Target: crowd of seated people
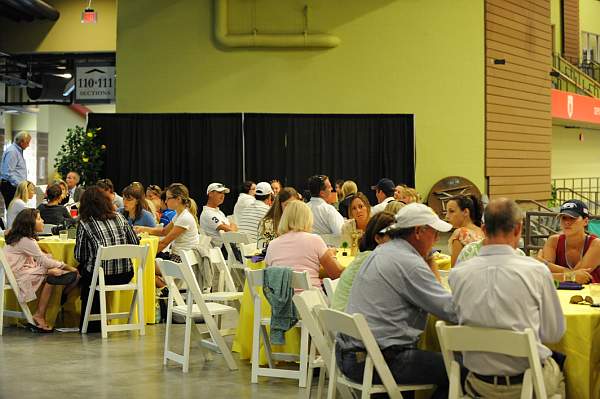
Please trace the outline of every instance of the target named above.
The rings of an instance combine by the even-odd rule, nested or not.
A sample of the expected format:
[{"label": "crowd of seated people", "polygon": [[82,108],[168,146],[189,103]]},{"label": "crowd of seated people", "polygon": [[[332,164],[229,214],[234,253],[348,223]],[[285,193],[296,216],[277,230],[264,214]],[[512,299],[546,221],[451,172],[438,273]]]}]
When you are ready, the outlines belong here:
[{"label": "crowd of seated people", "polygon": [[[278,180],[242,183],[232,219],[220,208],[230,190],[224,183],[210,183],[206,189],[206,202],[200,212],[186,185],[174,182],[164,190],[153,184],[146,189],[138,182],[130,183],[118,196],[110,179],[103,179],[84,189],[79,185],[78,174],[68,176],[66,187],[58,180],[46,188],[46,201],[35,210],[26,207],[34,192],[32,182],[21,182],[8,208],[9,224],[5,238],[7,259],[19,283],[19,296],[26,301],[38,299],[33,328],[43,332],[52,331],[44,317],[54,284],[79,284],[84,309],[98,246],[139,243],[138,233],[160,236],[156,257],[181,262],[182,251],[198,247],[200,233],[209,236],[213,246],[223,248],[222,232],[242,232],[263,251],[265,267],[288,266],[297,271],[307,271],[313,287],[321,289],[323,275],[340,281],[330,303],[334,309],[364,315],[397,382],[405,384],[436,384],[435,398],[447,397],[448,381],[442,354],[416,348],[425,327],[428,313],[451,323],[521,330],[531,327],[535,333],[548,394],[564,395],[563,359],[541,343],[559,341],[565,330],[562,312],[553,281],[600,282],[600,240],[586,231],[590,214],[586,204],[577,200],[565,201],[558,211],[562,233],[550,236],[536,258],[526,256],[518,247],[524,217],[516,203],[508,199],[493,199],[485,209],[476,195],[455,196],[446,201],[446,221],[439,218],[432,209],[421,203],[417,191],[384,177],[371,187],[378,203],[373,205],[354,181],[336,181],[337,196],[327,175],[314,175],[307,180],[308,194],[303,198],[295,188],[283,186]],[[517,397],[527,364],[512,358],[486,354],[473,354],[464,357],[461,363],[466,392],[474,396],[493,397],[500,392]],[[75,255],[80,267],[75,269],[42,253],[36,241],[45,221],[58,225],[73,217],[60,202],[71,204],[76,196],[78,209]],[[365,347],[351,337],[339,336],[336,342],[337,363],[343,373],[352,380],[362,381]],[[339,235],[348,219],[360,234],[358,253],[346,267],[342,266],[328,240]],[[439,240],[441,232],[448,233],[448,252],[453,267],[447,280],[452,292],[443,286],[433,258],[433,247]],[[133,275],[131,262],[110,261],[105,267],[107,283],[119,284],[129,282]],[[156,267],[157,287],[165,286]],[[99,330],[98,324],[90,324],[89,332]],[[96,312],[98,305],[95,299],[91,309]],[[508,384],[498,383],[502,376]]]}]

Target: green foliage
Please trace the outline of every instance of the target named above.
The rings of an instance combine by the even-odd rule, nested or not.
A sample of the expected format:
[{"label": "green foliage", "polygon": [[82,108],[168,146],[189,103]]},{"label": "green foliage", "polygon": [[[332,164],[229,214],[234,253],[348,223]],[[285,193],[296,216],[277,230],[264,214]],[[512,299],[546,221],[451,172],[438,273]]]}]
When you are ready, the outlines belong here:
[{"label": "green foliage", "polygon": [[69,171],[75,171],[79,173],[81,177],[80,184],[86,185],[90,185],[96,182],[99,178],[103,164],[102,155],[106,147],[98,143],[98,136],[100,132],[100,128],[86,130],[80,126],[74,126],[76,127],[67,129],[67,134],[65,142],[60,148],[55,161],[54,168],[64,179]]},{"label": "green foliage", "polygon": [[557,188],[553,183],[551,186],[551,198],[552,199],[548,200],[547,206],[550,208],[554,208],[553,207],[559,206],[559,204],[557,196]]}]

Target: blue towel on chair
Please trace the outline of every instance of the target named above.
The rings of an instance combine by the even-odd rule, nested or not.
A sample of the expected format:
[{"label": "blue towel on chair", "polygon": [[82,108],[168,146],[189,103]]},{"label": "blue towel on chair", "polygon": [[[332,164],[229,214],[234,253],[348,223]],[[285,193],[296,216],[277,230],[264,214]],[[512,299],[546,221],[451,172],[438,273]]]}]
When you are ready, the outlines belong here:
[{"label": "blue towel on chair", "polygon": [[267,267],[264,272],[263,292],[271,307],[272,311],[270,329],[270,339],[272,344],[281,345],[285,344],[285,332],[292,328],[298,321],[297,311],[292,301],[294,293],[292,286],[292,280],[293,272],[291,268],[285,267]]}]

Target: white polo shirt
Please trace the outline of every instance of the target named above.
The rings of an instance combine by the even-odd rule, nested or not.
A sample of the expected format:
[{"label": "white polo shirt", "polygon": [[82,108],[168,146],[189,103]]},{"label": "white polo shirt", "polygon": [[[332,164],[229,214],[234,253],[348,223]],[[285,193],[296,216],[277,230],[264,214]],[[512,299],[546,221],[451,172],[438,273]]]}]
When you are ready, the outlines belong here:
[{"label": "white polo shirt", "polygon": [[204,206],[199,220],[200,224],[200,228],[209,236],[211,237],[211,242],[214,247],[219,247],[224,243],[217,228],[219,225],[223,224],[230,225],[229,221],[224,213],[217,208],[207,207],[209,206]]},{"label": "white polo shirt", "polygon": [[328,235],[330,234],[339,236],[341,234],[341,230],[344,220],[341,214],[332,206],[319,197],[312,197],[307,205],[308,205],[312,212],[314,221],[313,226],[313,233],[320,235]]},{"label": "white polo shirt", "polygon": [[376,205],[371,208],[371,217],[380,212],[384,211],[388,203],[395,200],[395,198],[393,197],[387,197],[380,203]]}]

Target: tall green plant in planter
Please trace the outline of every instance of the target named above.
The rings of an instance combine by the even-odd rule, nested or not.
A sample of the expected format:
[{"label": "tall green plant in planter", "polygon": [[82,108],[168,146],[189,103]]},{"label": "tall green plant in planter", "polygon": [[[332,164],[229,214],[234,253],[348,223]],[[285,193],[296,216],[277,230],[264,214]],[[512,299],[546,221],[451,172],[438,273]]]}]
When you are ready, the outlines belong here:
[{"label": "tall green plant in planter", "polygon": [[67,129],[67,134],[65,142],[60,148],[55,159],[54,169],[64,178],[71,171],[75,171],[79,173],[81,177],[80,184],[87,185],[94,184],[99,178],[103,164],[102,154],[106,147],[98,142],[98,138],[101,128],[88,129],[87,132],[82,126],[74,126],[76,127]]}]

